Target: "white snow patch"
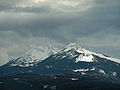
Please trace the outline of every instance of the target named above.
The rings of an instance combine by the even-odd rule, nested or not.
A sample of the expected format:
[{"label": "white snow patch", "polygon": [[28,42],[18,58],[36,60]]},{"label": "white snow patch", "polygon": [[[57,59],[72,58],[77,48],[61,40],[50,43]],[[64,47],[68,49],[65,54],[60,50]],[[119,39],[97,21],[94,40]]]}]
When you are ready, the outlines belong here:
[{"label": "white snow patch", "polygon": [[112,72],[113,75],[116,76],[117,76],[117,73],[116,72]]},{"label": "white snow patch", "polygon": [[59,77],[54,77],[54,79],[57,79]]},{"label": "white snow patch", "polygon": [[94,71],[95,69],[95,68],[94,66],[91,70],[90,68],[90,71]]},{"label": "white snow patch", "polygon": [[62,59],[66,57],[67,56],[63,56],[59,59]]},{"label": "white snow patch", "polygon": [[71,80],[75,81],[76,80],[80,80],[77,78],[71,78]]},{"label": "white snow patch", "polygon": [[45,85],[43,86],[45,90],[47,88],[50,86],[48,85]]},{"label": "white snow patch", "polygon": [[12,78],[15,80],[19,80],[19,78]]},{"label": "white snow patch", "polygon": [[80,72],[85,71],[89,71],[89,69],[77,69],[72,71],[76,72]]},{"label": "white snow patch", "polygon": [[103,74],[106,74],[104,70],[100,69],[99,72]]},{"label": "white snow patch", "polygon": [[85,75],[87,73],[81,72],[81,74]]},{"label": "white snow patch", "polygon": [[80,54],[82,55],[79,55],[78,59],[77,57],[75,62],[77,63],[81,61],[88,62],[93,62],[94,61],[94,57],[90,54],[84,54],[86,55]]},{"label": "white snow patch", "polygon": [[83,72],[90,71],[94,71],[95,70],[94,66],[92,69],[76,69],[72,71],[77,72]]},{"label": "white snow patch", "polygon": [[46,66],[47,69],[48,67],[48,69],[53,67],[51,66],[53,65],[49,66]]}]

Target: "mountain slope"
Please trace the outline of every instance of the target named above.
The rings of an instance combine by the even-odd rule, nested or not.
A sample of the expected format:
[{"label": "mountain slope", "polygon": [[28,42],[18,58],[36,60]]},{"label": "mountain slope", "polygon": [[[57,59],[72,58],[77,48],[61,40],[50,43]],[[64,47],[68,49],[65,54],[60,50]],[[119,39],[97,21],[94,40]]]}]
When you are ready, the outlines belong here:
[{"label": "mountain slope", "polygon": [[[80,47],[78,44],[73,43],[71,44],[70,44],[63,49],[59,51],[58,50],[50,47],[49,49],[45,47],[45,48],[36,49],[41,53],[38,53],[36,54],[30,52],[30,56],[29,58],[29,54],[26,54],[27,58],[26,59],[24,55],[24,57],[13,60],[6,64],[1,67],[0,68],[0,72],[2,72],[1,76],[2,75],[14,74],[19,73],[26,73],[30,72],[40,74],[52,74],[69,73],[73,73],[82,76],[89,76],[96,77],[102,79],[112,80],[115,81],[119,81],[120,77],[120,59],[112,58],[113,57],[108,57],[104,55],[96,53],[90,51]],[[35,57],[33,56],[39,57],[39,59],[33,58],[31,60],[31,57]],[[35,50],[31,51],[33,52]],[[56,52],[57,51],[59,52]],[[46,54],[43,54],[44,53]],[[41,56],[42,55],[44,56]]]},{"label": "mountain slope", "polygon": [[96,75],[106,78],[105,77],[107,78],[110,77],[115,79],[116,78],[120,78],[120,64],[115,60],[120,60],[115,58],[104,56],[105,55],[95,53],[84,49],[79,46],[80,45],[75,44],[71,44],[67,46],[62,50],[60,51],[56,54],[52,55],[44,60],[43,62],[38,63],[38,64],[35,68],[34,66],[34,71],[39,73],[67,73],[71,72],[72,73],[76,73],[80,75],[90,75],[95,76],[93,75],[97,76]]},{"label": "mountain slope", "polygon": [[80,45],[76,43],[72,43],[70,44],[64,48],[61,52],[62,53],[63,52],[67,52],[71,50],[73,50],[79,53],[80,54],[78,58],[77,57],[76,62],[83,61],[89,62],[93,62],[94,60],[94,59],[93,55],[103,58],[109,60],[119,63],[120,63],[120,59],[115,58],[103,55],[104,54],[99,54],[85,49],[80,47]]},{"label": "mountain slope", "polygon": [[53,54],[57,53],[59,50],[59,49],[54,47],[50,45],[43,45],[45,46],[40,46],[34,49],[27,52],[26,53],[26,54],[16,59],[14,59],[11,61],[9,63],[10,66],[15,66],[26,67],[33,66],[40,62],[41,62],[48,57]]}]

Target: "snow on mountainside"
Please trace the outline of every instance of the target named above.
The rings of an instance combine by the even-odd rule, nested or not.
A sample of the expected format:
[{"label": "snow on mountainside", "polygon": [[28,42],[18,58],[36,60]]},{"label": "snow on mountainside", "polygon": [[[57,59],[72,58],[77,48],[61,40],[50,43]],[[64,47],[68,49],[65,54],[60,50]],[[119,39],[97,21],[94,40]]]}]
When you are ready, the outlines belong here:
[{"label": "snow on mountainside", "polygon": [[[106,56],[105,55],[96,53],[85,49],[81,47],[80,46],[80,45],[76,43],[72,43],[68,45],[64,48],[64,49],[57,53],[60,53],[58,54],[63,53],[67,53],[67,55],[63,56],[59,57],[61,56],[57,56],[57,58],[66,58],[64,57],[68,56],[72,58],[76,57],[77,56],[78,56],[75,61],[76,63],[81,61],[88,62],[92,62],[97,61],[94,57],[94,55],[99,57],[102,58],[113,61],[119,63],[120,63],[120,59]],[[79,55],[76,55],[75,52],[79,53]]]},{"label": "snow on mountainside", "polygon": [[27,52],[26,53],[26,54],[16,59],[13,59],[13,60],[9,62],[11,66],[17,66],[26,67],[33,66],[40,62],[41,62],[48,57],[53,54],[56,54],[59,50],[59,49],[54,47],[50,45],[43,45],[45,46],[40,46],[34,49]]},{"label": "snow on mountainside", "polygon": [[40,46],[34,49],[27,52],[26,53],[26,54],[16,59],[13,59],[13,60],[9,62],[10,66],[15,66],[26,67],[33,66],[39,63],[40,62],[41,62],[47,58],[52,55],[56,58],[59,59],[63,59],[67,57],[69,57],[69,59],[71,59],[75,58],[75,63],[77,63],[81,61],[88,62],[97,62],[96,58],[93,56],[98,56],[98,57],[113,61],[119,63],[120,63],[120,59],[109,57],[102,54],[99,54],[85,49],[80,47],[80,45],[75,43],[70,43],[72,44],[67,45],[64,49],[60,50],[59,49],[54,47],[50,45],[48,45]]},{"label": "snow on mountainside", "polygon": [[[52,45],[46,45],[38,47],[30,51],[29,51],[24,55],[18,58],[11,61],[2,67],[1,67],[0,71],[1,71],[3,75],[19,73],[24,72],[30,72],[43,74],[51,74],[56,73],[56,74],[60,73],[64,73],[68,72],[69,73],[77,73],[81,75],[96,75],[100,76],[108,77],[108,76],[112,78],[113,77],[120,78],[120,59],[109,57],[106,56],[102,54],[95,53],[80,47],[80,45],[75,43],[74,43],[67,45],[64,49],[60,50],[51,46]],[[25,67],[26,68],[21,68],[21,67]],[[18,66],[20,67],[15,67]],[[102,78],[104,77],[100,77]],[[6,72],[7,71],[9,72]]]}]

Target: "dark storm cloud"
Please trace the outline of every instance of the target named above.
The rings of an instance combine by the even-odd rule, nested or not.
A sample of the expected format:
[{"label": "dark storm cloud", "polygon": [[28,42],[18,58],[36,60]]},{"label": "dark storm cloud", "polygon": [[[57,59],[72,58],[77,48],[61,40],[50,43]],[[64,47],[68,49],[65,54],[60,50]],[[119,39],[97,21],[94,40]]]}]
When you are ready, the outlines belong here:
[{"label": "dark storm cloud", "polygon": [[[85,13],[81,14],[81,12],[69,13],[63,13],[50,10],[50,8],[46,6],[47,7],[37,8],[36,7],[18,8],[18,10],[16,6],[16,10],[28,13],[28,14],[23,15],[19,15],[19,13],[17,13],[10,15],[12,17],[6,19],[6,17],[3,17],[2,21],[0,21],[0,30],[14,30],[22,35],[26,36],[31,33],[32,34],[35,36],[42,36],[59,39],[63,40],[66,39],[75,39],[87,35],[85,36],[90,35],[97,32],[102,31],[108,30],[109,27],[112,27],[116,29],[114,30],[109,30],[109,32],[118,32],[119,34],[120,12],[120,8],[119,4],[116,3],[120,1],[118,1],[116,0],[108,3],[108,0],[104,1],[103,0],[99,1],[97,0],[96,2],[96,6],[91,9],[90,9]],[[65,34],[70,35],[71,38],[67,38]],[[34,14],[31,13],[29,12],[33,12]],[[36,13],[40,12],[39,13],[39,14]],[[44,13],[41,12],[43,11]],[[7,16],[9,17],[9,15]],[[52,12],[49,12],[50,11]],[[119,31],[116,31],[117,30]]]},{"label": "dark storm cloud", "polygon": [[1,0],[0,1],[0,11],[10,11],[16,9],[16,3],[19,3],[21,1],[21,2],[25,0]]},{"label": "dark storm cloud", "polygon": [[[3,23],[1,24],[0,25],[1,29],[0,30],[14,30],[14,31],[26,36],[30,34],[29,33],[33,34],[35,36],[42,36],[51,37],[51,38],[64,32],[66,32],[66,30],[64,31],[65,30],[60,30],[63,26],[67,26],[67,25],[72,23],[75,22],[76,18],[67,16],[65,17],[64,17],[65,15],[62,16],[62,15],[57,16],[47,15],[45,19],[44,17],[44,13],[43,16],[35,15],[34,14],[32,20],[30,15],[30,19],[28,15],[28,19],[24,20],[24,16],[22,17],[23,16],[17,17],[15,18],[14,16],[9,19],[5,20],[1,22],[0,23]],[[25,17],[27,18],[27,14]]]}]

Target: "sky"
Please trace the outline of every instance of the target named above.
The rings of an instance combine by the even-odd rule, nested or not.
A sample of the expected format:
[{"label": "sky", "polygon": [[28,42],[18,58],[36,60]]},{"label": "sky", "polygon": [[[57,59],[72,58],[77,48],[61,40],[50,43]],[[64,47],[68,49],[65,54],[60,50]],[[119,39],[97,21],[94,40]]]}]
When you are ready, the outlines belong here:
[{"label": "sky", "polygon": [[57,47],[62,47],[70,43],[76,43],[74,42],[80,43],[81,46],[92,51],[93,51],[105,54],[111,56],[120,58],[120,0],[0,0],[0,65],[2,65],[9,61],[10,59],[15,58],[24,54],[25,52],[34,47],[48,43],[53,45]]}]

